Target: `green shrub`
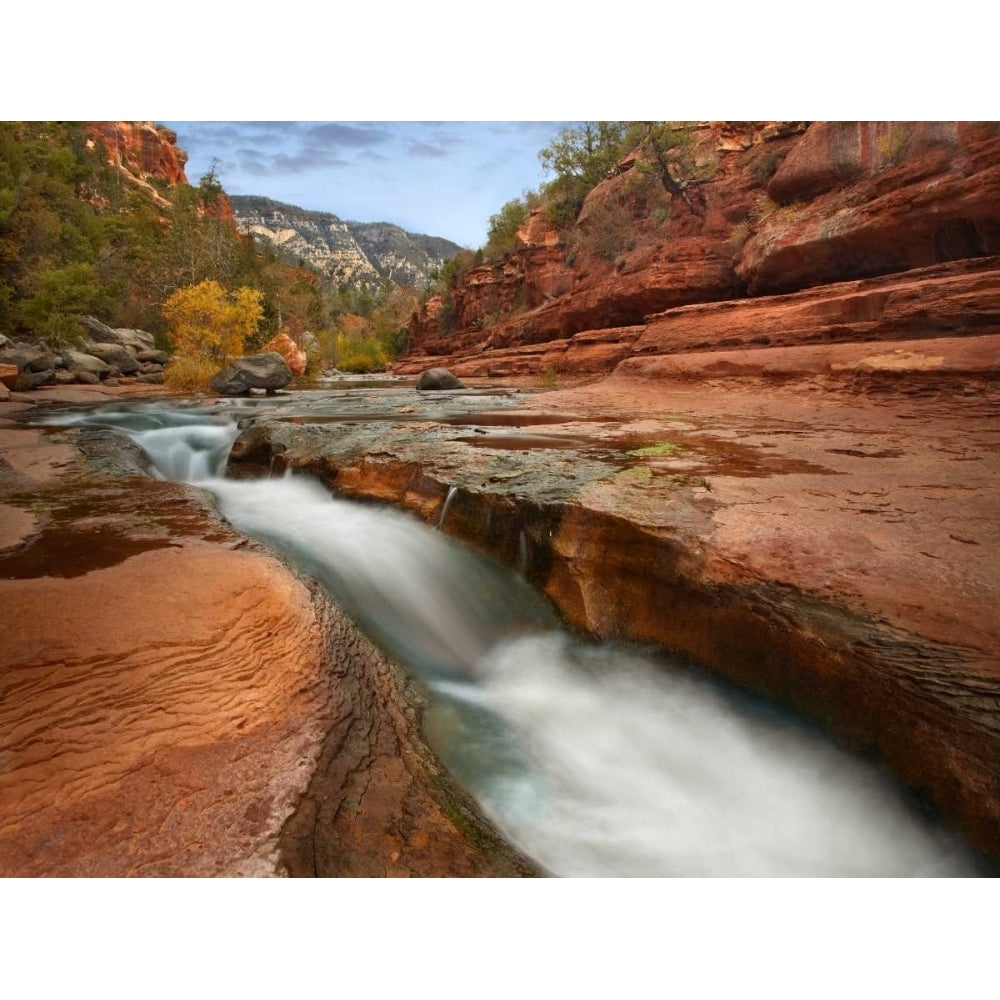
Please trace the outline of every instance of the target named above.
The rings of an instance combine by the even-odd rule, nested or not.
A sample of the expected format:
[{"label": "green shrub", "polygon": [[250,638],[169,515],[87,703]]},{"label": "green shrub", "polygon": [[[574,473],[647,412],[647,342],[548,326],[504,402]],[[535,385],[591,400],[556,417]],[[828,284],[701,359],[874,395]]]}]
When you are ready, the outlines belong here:
[{"label": "green shrub", "polygon": [[372,337],[348,334],[339,334],[336,339],[336,367],[343,371],[357,373],[370,373],[384,369],[388,361],[387,355],[378,340]]},{"label": "green shrub", "polygon": [[728,238],[727,242],[734,253],[739,251],[747,241],[751,232],[751,225],[746,219],[734,225]]},{"label": "green shrub", "polygon": [[459,323],[459,316],[457,308],[450,294],[450,290],[442,296],[442,307],[437,314],[437,318],[441,332],[445,333],[449,333],[455,330]]},{"label": "green shrub", "polygon": [[887,134],[881,137],[878,143],[879,151],[892,165],[896,165],[904,158],[910,137],[910,131],[906,126],[896,123],[891,123]]},{"label": "green shrub", "polygon": [[55,312],[50,314],[35,330],[36,335],[41,343],[53,350],[68,345],[78,347],[82,345],[86,339],[80,320],[80,315]]},{"label": "green shrub", "polygon": [[539,373],[537,380],[538,385],[543,388],[555,388],[558,383],[558,375],[554,368],[550,367]]},{"label": "green shrub", "polygon": [[516,233],[527,218],[529,211],[527,203],[519,197],[507,202],[496,214],[490,217],[487,243],[484,248],[485,259],[494,260],[512,254],[516,248]]},{"label": "green shrub", "polygon": [[565,128],[545,147],[539,153],[539,159],[547,172],[554,174],[554,178],[542,189],[549,218],[561,229],[567,229],[576,221],[586,195],[602,180],[607,177],[627,150],[625,143],[632,123],[622,121],[598,121]]}]

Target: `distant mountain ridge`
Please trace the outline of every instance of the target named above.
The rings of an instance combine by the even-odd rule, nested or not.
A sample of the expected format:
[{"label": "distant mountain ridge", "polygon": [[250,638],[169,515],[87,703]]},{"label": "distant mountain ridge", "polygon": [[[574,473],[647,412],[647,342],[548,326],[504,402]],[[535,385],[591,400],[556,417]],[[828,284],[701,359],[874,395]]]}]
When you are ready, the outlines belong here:
[{"label": "distant mountain ridge", "polygon": [[336,282],[356,286],[367,283],[376,283],[387,278],[398,284],[419,287],[428,282],[431,271],[463,248],[441,237],[410,233],[398,226],[383,222],[364,223],[344,220],[332,213],[304,209],[261,196],[231,195],[230,199],[238,228],[268,243],[283,256],[303,259]]}]

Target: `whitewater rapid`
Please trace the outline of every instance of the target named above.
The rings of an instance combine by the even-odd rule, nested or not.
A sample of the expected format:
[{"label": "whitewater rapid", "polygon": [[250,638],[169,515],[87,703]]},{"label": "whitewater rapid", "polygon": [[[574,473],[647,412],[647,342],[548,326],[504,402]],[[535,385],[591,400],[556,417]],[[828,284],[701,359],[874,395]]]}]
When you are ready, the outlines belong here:
[{"label": "whitewater rapid", "polygon": [[838,749],[824,735],[782,712],[658,656],[615,645],[583,643],[561,629],[547,606],[520,577],[470,552],[406,514],[336,498],[315,481],[301,475],[251,481],[220,478],[239,418],[217,408],[197,410],[147,405],[67,414],[60,422],[117,426],[145,449],[162,477],[186,479],[216,495],[223,515],[237,528],[270,544],[323,584],[381,648],[420,676],[431,700],[424,722],[427,737],[444,762],[511,841],[554,874],[572,876],[911,876],[976,874],[976,862],[959,840],[920,814],[895,782],[876,766]]}]

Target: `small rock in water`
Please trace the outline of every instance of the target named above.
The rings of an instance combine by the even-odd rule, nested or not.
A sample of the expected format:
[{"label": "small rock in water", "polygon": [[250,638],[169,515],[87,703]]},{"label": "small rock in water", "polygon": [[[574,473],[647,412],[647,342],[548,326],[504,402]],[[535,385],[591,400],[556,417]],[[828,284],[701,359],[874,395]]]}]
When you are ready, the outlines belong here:
[{"label": "small rock in water", "polygon": [[464,384],[450,371],[445,368],[433,368],[421,374],[416,385],[417,390],[425,391],[464,388]]}]

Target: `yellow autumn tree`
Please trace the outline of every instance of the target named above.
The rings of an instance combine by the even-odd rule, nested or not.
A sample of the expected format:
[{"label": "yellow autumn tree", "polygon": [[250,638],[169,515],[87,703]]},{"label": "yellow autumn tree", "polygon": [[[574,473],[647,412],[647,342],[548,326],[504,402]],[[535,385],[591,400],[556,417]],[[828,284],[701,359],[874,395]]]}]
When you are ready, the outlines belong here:
[{"label": "yellow autumn tree", "polygon": [[243,353],[244,341],[256,332],[263,316],[263,293],[245,286],[229,292],[214,280],[205,280],[198,284],[181,288],[172,294],[163,305],[163,314],[170,327],[168,335],[171,345],[177,354],[206,360],[221,365]]}]

